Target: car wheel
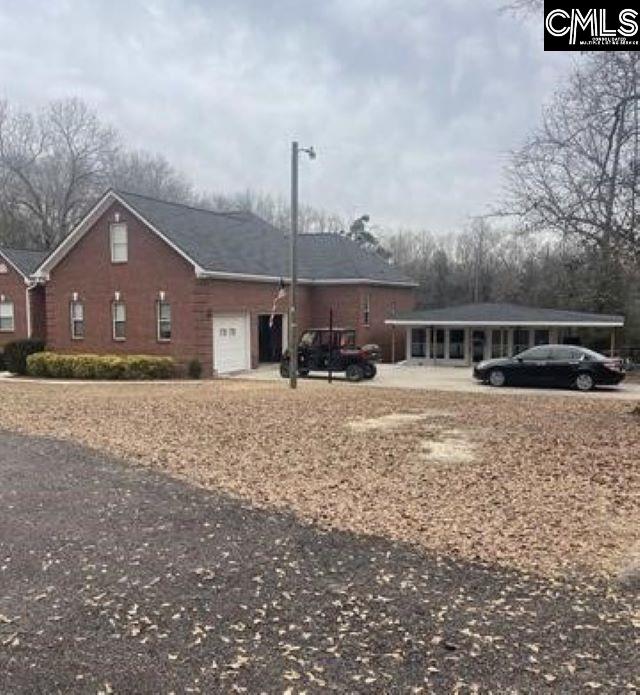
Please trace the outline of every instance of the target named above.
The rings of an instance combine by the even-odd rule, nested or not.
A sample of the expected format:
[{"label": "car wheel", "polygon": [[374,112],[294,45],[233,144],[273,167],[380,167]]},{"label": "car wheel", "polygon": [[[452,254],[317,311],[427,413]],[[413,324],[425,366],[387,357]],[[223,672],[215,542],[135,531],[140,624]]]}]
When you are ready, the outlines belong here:
[{"label": "car wheel", "polygon": [[309,370],[303,369],[299,369],[298,374],[299,377],[304,378],[308,377],[309,375]]},{"label": "car wheel", "polygon": [[358,382],[364,378],[364,371],[360,365],[356,364],[352,364],[347,367],[346,372],[346,377],[349,381]]},{"label": "car wheel", "polygon": [[586,372],[584,372],[577,375],[575,382],[575,385],[577,389],[584,392],[594,389],[595,383],[592,375]]},{"label": "car wheel", "polygon": [[489,377],[489,382],[492,386],[497,387],[502,387],[506,383],[506,379],[505,374],[501,369],[495,369],[490,372]]},{"label": "car wheel", "polygon": [[364,365],[364,378],[367,379],[372,379],[376,376],[377,372],[377,368],[375,364],[366,364],[368,365]]},{"label": "car wheel", "polygon": [[280,374],[282,378],[289,378],[289,365],[285,363],[281,363],[280,366]]}]

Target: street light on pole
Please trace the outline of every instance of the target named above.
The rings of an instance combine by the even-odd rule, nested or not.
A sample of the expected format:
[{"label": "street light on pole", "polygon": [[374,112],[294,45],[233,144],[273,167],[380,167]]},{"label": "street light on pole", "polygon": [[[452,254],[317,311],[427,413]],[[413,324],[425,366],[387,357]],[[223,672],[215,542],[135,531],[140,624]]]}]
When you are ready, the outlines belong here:
[{"label": "street light on pole", "polygon": [[312,161],[317,156],[313,147],[305,148],[300,148],[298,142],[294,140],[292,144],[291,159],[291,224],[290,247],[290,282],[289,305],[289,376],[290,388],[295,389],[297,385],[298,359],[298,332],[296,306],[297,272],[297,247],[298,225],[298,172],[299,156],[301,152],[306,153]]}]

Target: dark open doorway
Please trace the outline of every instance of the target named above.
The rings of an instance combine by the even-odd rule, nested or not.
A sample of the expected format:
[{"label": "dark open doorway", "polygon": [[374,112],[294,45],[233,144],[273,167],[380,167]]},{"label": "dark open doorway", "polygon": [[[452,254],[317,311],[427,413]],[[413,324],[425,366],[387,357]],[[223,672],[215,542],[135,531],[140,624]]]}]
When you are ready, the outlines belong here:
[{"label": "dark open doorway", "polygon": [[280,362],[282,355],[282,344],[283,340],[282,327],[282,314],[274,315],[273,326],[269,325],[270,319],[270,315],[261,315],[258,317],[259,341],[259,361],[266,363]]},{"label": "dark open doorway", "polygon": [[472,330],[472,359],[475,364],[485,359],[485,352],[486,330]]}]

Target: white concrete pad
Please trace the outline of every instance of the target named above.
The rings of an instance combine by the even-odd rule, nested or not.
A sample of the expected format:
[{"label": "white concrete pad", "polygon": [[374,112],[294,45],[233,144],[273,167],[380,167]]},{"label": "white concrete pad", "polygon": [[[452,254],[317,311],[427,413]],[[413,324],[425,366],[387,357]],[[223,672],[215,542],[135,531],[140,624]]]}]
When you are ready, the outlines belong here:
[{"label": "white concrete pad", "polygon": [[[491,394],[515,394],[609,398],[629,400],[640,400],[640,382],[634,381],[625,382],[615,387],[601,387],[589,393],[584,393],[569,389],[542,388],[520,388],[510,387],[496,388],[478,383],[472,376],[472,367],[422,366],[398,364],[380,364],[378,368],[378,375],[372,380],[352,384],[356,388],[399,388],[465,392]],[[234,378],[257,380],[282,380],[279,374],[278,365],[262,365],[257,369],[240,374]],[[320,373],[310,375],[309,380],[326,380],[326,374]],[[336,381],[347,383],[343,376],[333,376]]]}]

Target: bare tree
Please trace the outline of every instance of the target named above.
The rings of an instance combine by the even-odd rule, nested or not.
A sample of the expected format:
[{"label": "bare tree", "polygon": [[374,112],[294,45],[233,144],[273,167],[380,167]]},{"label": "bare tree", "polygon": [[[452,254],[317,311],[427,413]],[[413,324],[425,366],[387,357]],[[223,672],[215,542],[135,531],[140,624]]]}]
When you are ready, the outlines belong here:
[{"label": "bare tree", "polygon": [[109,173],[109,184],[115,188],[175,202],[191,203],[195,200],[192,184],[167,161],[162,155],[152,154],[143,150],[116,152]]},{"label": "bare tree", "polygon": [[601,53],[589,59],[573,73],[567,85],[561,89],[545,112],[542,125],[513,156],[508,172],[508,209],[517,215],[526,230],[554,232],[577,241],[582,247],[597,255],[600,267],[597,276],[599,295],[596,308],[613,309],[619,304],[619,287],[615,286],[621,263],[640,261],[640,235],[638,227],[638,66],[640,58],[636,53]]},{"label": "bare tree", "polygon": [[456,246],[456,256],[467,278],[468,286],[468,292],[473,302],[488,301],[490,297],[494,278],[494,269],[493,256],[497,247],[499,237],[491,228],[486,219],[479,217],[473,219],[468,229],[463,232],[458,236]]},{"label": "bare tree", "polygon": [[37,117],[29,113],[12,110],[6,102],[0,103],[0,175],[2,182],[0,205],[4,216],[15,226],[23,226],[28,230],[30,243],[45,248],[52,248],[67,234],[88,204],[107,183],[110,163],[117,148],[117,139],[113,130],[103,125],[95,114],[79,99],[52,102]]}]

